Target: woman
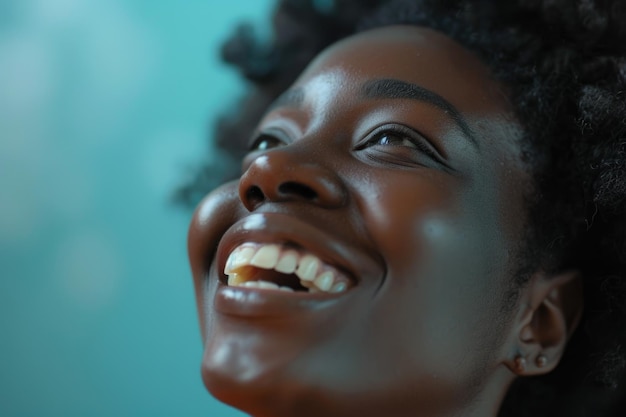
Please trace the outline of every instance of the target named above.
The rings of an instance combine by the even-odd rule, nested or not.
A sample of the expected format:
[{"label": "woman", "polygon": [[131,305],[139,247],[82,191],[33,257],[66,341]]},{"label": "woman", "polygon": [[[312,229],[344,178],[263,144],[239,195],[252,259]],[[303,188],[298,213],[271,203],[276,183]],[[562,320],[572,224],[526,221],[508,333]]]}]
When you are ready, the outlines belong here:
[{"label": "woman", "polygon": [[[222,185],[201,201],[190,226],[189,250],[205,347],[202,378],[215,397],[254,416],[600,416],[615,412],[625,360],[624,304],[626,183],[626,80],[624,2],[546,2],[424,1],[312,2],[288,0],[281,2],[275,16],[276,41],[268,48],[256,43],[244,28],[225,48],[226,59],[239,65],[255,85],[239,118],[221,123],[217,143],[243,161],[240,178]],[[188,196],[203,184],[203,174],[182,193]]]}]

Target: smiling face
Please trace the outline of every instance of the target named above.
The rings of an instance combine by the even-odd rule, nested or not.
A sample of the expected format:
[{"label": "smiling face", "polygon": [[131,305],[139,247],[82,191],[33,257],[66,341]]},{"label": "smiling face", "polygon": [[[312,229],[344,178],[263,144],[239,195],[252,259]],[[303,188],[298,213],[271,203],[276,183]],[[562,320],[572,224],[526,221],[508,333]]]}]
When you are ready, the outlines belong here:
[{"label": "smiling face", "polygon": [[260,121],[239,181],[225,185],[205,198],[196,212],[190,228],[189,249],[205,346],[203,376],[208,389],[218,398],[256,416],[414,415],[433,416],[453,415],[473,401],[472,415],[493,415],[513,376],[502,363],[509,354],[504,345],[510,325],[502,307],[514,273],[525,220],[524,193],[530,183],[519,158],[519,131],[500,85],[491,79],[488,70],[475,57],[449,38],[428,29],[398,26],[364,32],[336,44],[320,55]]}]

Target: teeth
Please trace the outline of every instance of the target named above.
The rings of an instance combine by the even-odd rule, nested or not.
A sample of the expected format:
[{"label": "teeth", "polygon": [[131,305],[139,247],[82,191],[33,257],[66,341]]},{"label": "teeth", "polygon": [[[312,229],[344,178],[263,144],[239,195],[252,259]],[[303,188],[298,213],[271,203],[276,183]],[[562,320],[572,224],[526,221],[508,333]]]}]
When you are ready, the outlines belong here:
[{"label": "teeth", "polygon": [[274,269],[279,272],[283,273],[288,274],[294,273],[296,269],[299,256],[297,252],[293,250],[287,250],[281,257]]},{"label": "teeth", "polygon": [[250,264],[257,267],[265,269],[271,269],[275,267],[278,261],[279,256],[280,252],[280,248],[276,245],[267,245],[261,247],[252,258],[250,261]]},{"label": "teeth", "polygon": [[316,277],[314,282],[315,284],[320,290],[325,291],[329,291],[331,288],[334,282],[334,275],[332,271],[326,271],[321,274],[317,277]]},{"label": "teeth", "polygon": [[347,284],[344,282],[337,282],[331,287],[330,292],[333,293],[339,293],[347,290]]},{"label": "teeth", "polygon": [[245,281],[241,274],[234,273],[230,273],[228,277],[228,285],[230,286],[234,286],[239,285],[244,283]]},{"label": "teeth", "polygon": [[228,275],[228,286],[237,286],[294,292],[292,288],[278,285],[272,282],[252,279],[250,266],[268,270],[272,269],[284,274],[296,274],[300,279],[300,284],[311,292],[322,292],[339,293],[347,291],[349,287],[349,282],[347,278],[329,265],[325,264],[315,255],[308,253],[303,254],[292,248],[285,248],[276,244],[269,244],[265,245],[247,242],[234,249],[229,256],[224,269],[224,274]]},{"label": "teeth", "polygon": [[302,280],[307,281],[312,281],[315,279],[317,271],[320,261],[315,256],[307,254],[300,259],[300,264],[295,272],[298,277]]},{"label": "teeth", "polygon": [[258,281],[258,284],[259,288],[272,289],[279,289],[279,286],[276,284],[271,282],[265,281]]},{"label": "teeth", "polygon": [[265,281],[248,281],[238,285],[241,286],[253,288],[274,289],[279,289],[279,286],[273,283]]},{"label": "teeth", "polygon": [[308,289],[315,288],[315,285],[313,281],[307,281],[301,280],[300,283],[302,286],[308,288]]},{"label": "teeth", "polygon": [[277,284],[270,282],[260,280],[262,281],[248,281],[239,283],[234,286],[237,286],[251,288],[272,289],[293,292],[295,291],[292,288],[283,286],[279,287]]},{"label": "teeth", "polygon": [[229,274],[240,268],[240,267],[248,265],[256,252],[256,248],[249,246],[240,246],[233,251],[228,258],[224,272],[225,274]]}]

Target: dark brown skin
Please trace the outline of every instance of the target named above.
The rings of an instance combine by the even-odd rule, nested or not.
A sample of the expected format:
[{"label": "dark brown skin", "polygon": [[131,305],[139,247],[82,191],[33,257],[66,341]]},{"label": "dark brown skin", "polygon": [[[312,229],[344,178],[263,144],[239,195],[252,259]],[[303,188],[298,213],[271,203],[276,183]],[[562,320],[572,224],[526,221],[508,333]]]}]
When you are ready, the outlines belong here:
[{"label": "dark brown skin", "polygon": [[[241,180],[226,184],[206,197],[195,213],[189,232],[189,251],[205,348],[202,376],[209,391],[219,399],[257,417],[310,416],[496,416],[509,384],[518,376],[548,373],[558,362],[568,338],[578,322],[581,308],[579,276],[573,271],[551,276],[538,271],[523,290],[516,305],[502,312],[514,271],[526,221],[523,194],[532,185],[518,154],[520,130],[501,85],[491,79],[488,68],[451,39],[429,29],[397,26],[360,33],[329,48],[310,65],[290,90],[295,92],[269,110],[258,126],[256,147],[244,160]],[[318,295],[226,286],[223,271],[228,254],[242,242],[288,243],[313,253],[351,277],[353,285],[346,293]],[[414,85],[391,91],[390,82],[371,87],[374,81],[391,79]],[[423,98],[435,94],[450,104],[438,105]],[[539,355],[545,356],[546,364],[536,365]]]}]

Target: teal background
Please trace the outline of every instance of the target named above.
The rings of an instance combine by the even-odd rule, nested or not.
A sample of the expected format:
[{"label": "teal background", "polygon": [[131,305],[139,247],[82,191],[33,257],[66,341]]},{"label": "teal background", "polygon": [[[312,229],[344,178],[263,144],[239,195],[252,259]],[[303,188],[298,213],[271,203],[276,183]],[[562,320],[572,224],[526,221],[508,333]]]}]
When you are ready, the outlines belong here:
[{"label": "teal background", "polygon": [[208,0],[167,1],[95,0],[0,0],[0,416],[182,416],[242,416],[208,396],[199,377],[201,350],[190,276],[186,262],[185,241],[190,212],[167,204],[170,192],[184,177],[188,165],[208,155],[205,141],[212,116],[243,92],[236,75],[218,63],[217,47],[239,20],[250,19],[266,24],[272,2],[261,0],[212,1]]}]

